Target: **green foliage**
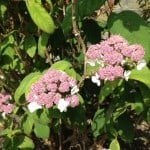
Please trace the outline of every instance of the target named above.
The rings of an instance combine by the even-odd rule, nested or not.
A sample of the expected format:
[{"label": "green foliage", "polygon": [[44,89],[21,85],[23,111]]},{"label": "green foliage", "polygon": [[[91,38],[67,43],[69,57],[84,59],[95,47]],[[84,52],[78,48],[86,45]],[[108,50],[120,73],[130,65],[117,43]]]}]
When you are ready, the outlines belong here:
[{"label": "green foliage", "polygon": [[94,137],[95,137],[99,136],[102,132],[105,124],[105,116],[104,109],[101,109],[97,110],[97,111],[94,116],[92,125],[92,129]]},{"label": "green foliage", "polygon": [[26,136],[22,136],[21,138],[20,136],[20,141],[22,138],[22,141],[18,146],[19,149],[34,149],[34,144],[32,140],[31,138],[30,140],[30,138]]},{"label": "green foliage", "polygon": [[132,70],[131,74],[129,78],[132,79],[139,81],[143,83],[149,87],[150,87],[150,82],[149,78],[150,74],[150,70],[146,67],[145,66],[142,70],[138,70],[136,69]]},{"label": "green foliage", "polygon": [[49,34],[43,32],[40,36],[38,42],[38,54],[43,58],[45,58],[45,52],[47,48],[48,38],[49,38]]},{"label": "green foliage", "polygon": [[1,1],[0,4],[0,19],[3,19],[5,14],[7,10],[7,5],[6,7],[7,3],[5,1]]},{"label": "green foliage", "polygon": [[[76,8],[76,16],[78,21],[82,20],[85,16],[89,16],[92,15],[93,12],[101,7],[105,2],[105,0],[98,1],[96,0],[79,0],[81,1],[77,1]],[[65,35],[69,34],[67,33],[71,31],[72,27],[72,5],[70,5],[72,4],[68,5],[66,12],[66,15],[63,20],[62,25],[63,30]]]},{"label": "green foliage", "polygon": [[21,82],[17,89],[16,89],[14,97],[16,102],[19,103],[21,103],[20,99],[22,95],[26,93],[27,94],[29,90],[29,86],[30,87],[32,83],[36,82],[41,76],[41,73],[39,72],[36,72],[32,73],[26,76]]},{"label": "green foliage", "polygon": [[[62,143],[62,147],[68,149],[73,142],[77,142],[88,149],[90,144],[98,144],[95,142],[107,135],[104,144],[109,144],[109,150],[120,150],[123,144],[132,143],[134,139],[135,125],[140,121],[150,124],[150,69],[150,28],[142,17],[132,11],[123,11],[119,13],[115,13],[105,9],[104,2],[107,6],[106,0],[76,0],[76,20],[82,39],[78,39],[73,35],[72,24],[72,1],[36,0],[15,1],[1,0],[0,3],[0,87],[0,93],[7,93],[11,94],[12,98],[9,102],[15,106],[12,113],[5,114],[0,110],[0,136],[4,141],[1,147],[4,150],[15,150],[20,149],[29,150],[41,148],[35,144],[40,141],[44,146],[49,143],[49,149],[58,149],[59,143]],[[112,81],[105,80],[101,81],[100,87],[91,82],[91,78],[98,70],[100,66],[97,62],[94,67],[87,64],[81,41],[83,41],[88,50],[88,42],[95,44],[103,41],[101,36],[105,31],[109,34],[118,34],[123,36],[131,44],[141,44],[145,49],[145,58],[148,65],[141,70],[133,69],[127,82],[123,79],[119,79]],[[30,90],[32,84],[36,82],[48,69],[55,69],[64,71],[70,76],[77,79],[79,91],[77,95],[79,97],[80,105],[74,108],[68,107],[66,112],[61,113],[58,108],[57,104],[50,108],[45,108],[42,104],[42,108],[31,113],[27,108],[28,103],[26,97]],[[97,17],[103,18],[103,12],[107,12],[108,18],[108,22],[102,20],[98,21]],[[103,6],[100,12],[101,16],[97,16],[96,10]],[[62,97],[70,96],[67,91]],[[115,4],[119,2],[115,0]]]},{"label": "green foliage", "polygon": [[9,138],[6,140],[3,146],[4,146],[4,149],[11,150],[22,149],[26,150],[25,149],[31,150],[34,149],[35,146],[32,140],[33,139],[31,139],[28,137],[24,135],[17,135],[19,136],[15,136],[9,139]]},{"label": "green foliage", "polygon": [[115,139],[114,138],[110,144],[109,149],[112,150],[120,150],[120,146],[118,140]]},{"label": "green foliage", "polygon": [[48,125],[44,125],[37,122],[35,122],[34,127],[34,132],[37,137],[40,138],[46,139],[49,138],[50,130],[49,126]]},{"label": "green foliage", "polygon": [[147,121],[150,125],[150,109],[149,107],[147,114]]},{"label": "green foliage", "polygon": [[37,47],[36,46],[36,42],[34,37],[30,35],[31,36],[27,36],[25,39],[24,44],[24,48],[27,54],[32,58],[35,56],[36,51]]},{"label": "green foliage", "polygon": [[26,117],[23,122],[23,126],[22,124],[24,132],[24,133],[28,135],[32,132],[32,130],[34,122],[33,118],[29,116],[26,116]]},{"label": "green foliage", "polygon": [[101,89],[99,97],[99,102],[102,103],[106,98],[108,96],[114,91],[117,86],[119,86],[119,84],[123,81],[119,80],[116,80],[112,81],[106,81],[106,82],[102,88]]},{"label": "green foliage", "polygon": [[99,42],[100,42],[101,38],[101,30],[102,30],[97,23],[97,22],[91,19],[86,19],[82,21],[84,22],[83,23],[82,26],[83,30],[86,35],[87,41],[92,42],[90,43],[95,44]]},{"label": "green foliage", "polygon": [[48,13],[42,6],[42,5],[35,0],[26,0],[25,3],[26,1],[26,5],[31,17],[36,25],[42,30],[45,32],[52,34],[54,31],[56,27],[55,26],[52,18]]},{"label": "green foliage", "polygon": [[146,55],[145,53],[145,58],[147,62],[150,60],[150,28],[145,22],[139,15],[132,11],[124,11],[118,14],[113,13],[109,16],[108,23],[108,27],[111,33],[114,34],[119,34],[121,35],[129,41],[130,43],[137,44],[137,43],[143,45],[145,49]]},{"label": "green foliage", "polygon": [[127,113],[125,113],[119,117],[118,120],[117,127],[118,133],[122,139],[123,140],[126,142],[131,142],[133,140],[134,136],[134,130],[133,123],[131,119]]}]

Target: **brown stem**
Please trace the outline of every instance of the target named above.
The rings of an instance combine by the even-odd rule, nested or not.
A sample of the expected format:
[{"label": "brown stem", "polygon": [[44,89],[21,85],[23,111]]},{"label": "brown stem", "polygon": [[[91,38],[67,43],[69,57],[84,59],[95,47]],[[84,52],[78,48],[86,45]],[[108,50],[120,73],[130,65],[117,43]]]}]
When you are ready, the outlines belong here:
[{"label": "brown stem", "polygon": [[61,127],[62,129],[62,121],[60,117],[59,122],[60,127],[59,140],[59,150],[62,150],[62,134],[61,136],[62,132],[60,131],[62,131]]},{"label": "brown stem", "polygon": [[82,38],[77,24],[76,15],[76,4],[77,0],[72,0],[72,18],[73,32],[75,36],[75,37],[80,45],[81,45],[81,48],[84,55],[84,70],[82,78],[79,83],[78,86],[80,86],[84,80],[86,76],[86,64],[87,60],[86,55],[86,47],[84,42]]},{"label": "brown stem", "polygon": [[50,67],[53,63],[47,49],[45,50],[45,54],[47,58],[50,65]]},{"label": "brown stem", "polygon": [[26,66],[28,66],[24,60],[23,61],[23,57],[18,47],[16,45],[15,47],[15,51],[17,55],[22,63],[27,74],[28,70],[28,67]]}]

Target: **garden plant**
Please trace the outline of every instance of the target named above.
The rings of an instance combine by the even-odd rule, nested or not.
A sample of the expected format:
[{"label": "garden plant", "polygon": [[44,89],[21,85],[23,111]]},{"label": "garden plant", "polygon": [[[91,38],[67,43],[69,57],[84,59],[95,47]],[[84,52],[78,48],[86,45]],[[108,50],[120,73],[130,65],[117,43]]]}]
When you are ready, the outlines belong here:
[{"label": "garden plant", "polygon": [[[132,145],[137,134],[137,127],[143,123],[149,128],[150,120],[150,31],[149,21],[150,17],[149,10],[149,1],[138,1],[141,10],[140,14],[130,10],[123,10],[120,12],[113,12],[114,7],[121,2],[118,0],[0,0],[0,149],[5,150],[102,150],[106,149],[115,150],[125,150],[125,145]],[[145,145],[142,147],[135,147],[135,150],[148,150],[149,146],[149,139],[145,135]]]}]

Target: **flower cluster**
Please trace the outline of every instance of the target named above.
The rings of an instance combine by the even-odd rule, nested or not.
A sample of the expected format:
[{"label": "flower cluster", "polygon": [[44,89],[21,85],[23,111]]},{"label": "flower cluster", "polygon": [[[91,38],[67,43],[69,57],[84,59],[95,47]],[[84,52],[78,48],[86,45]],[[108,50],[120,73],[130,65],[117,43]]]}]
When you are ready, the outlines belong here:
[{"label": "flower cluster", "polygon": [[0,112],[1,112],[3,117],[6,117],[4,116],[12,112],[14,108],[14,105],[9,103],[9,100],[11,100],[11,95],[4,93],[0,93]]},{"label": "flower cluster", "polygon": [[77,107],[75,106],[79,105],[79,99],[77,95],[77,94],[79,90],[77,87],[77,81],[73,78],[68,75],[65,72],[58,70],[51,69],[47,71],[36,83],[32,84],[30,91],[26,98],[29,103],[28,107],[31,112],[35,111],[37,109],[43,108],[41,107],[44,106],[47,108],[51,108],[53,105],[57,105],[57,106],[60,111],[60,112],[67,111],[67,107]]},{"label": "flower cluster", "polygon": [[[130,75],[129,70],[133,69],[136,65],[138,70],[142,69],[146,64],[145,60],[143,60],[145,52],[144,53],[144,48],[140,45],[137,44],[133,45],[129,45],[129,43],[124,38],[119,35],[112,35],[111,37],[104,41],[98,44],[92,45],[89,47],[87,52],[86,55],[88,59],[88,63],[92,66],[95,66],[96,63],[100,65],[100,67],[98,71],[93,79],[94,80],[94,79],[98,81],[98,79],[101,80],[108,80],[112,81],[117,78],[123,78],[128,79],[128,76],[126,75]],[[93,82],[97,83],[96,82],[96,81]],[[100,85],[99,82],[98,85]],[[126,68],[127,70],[124,69]]]}]

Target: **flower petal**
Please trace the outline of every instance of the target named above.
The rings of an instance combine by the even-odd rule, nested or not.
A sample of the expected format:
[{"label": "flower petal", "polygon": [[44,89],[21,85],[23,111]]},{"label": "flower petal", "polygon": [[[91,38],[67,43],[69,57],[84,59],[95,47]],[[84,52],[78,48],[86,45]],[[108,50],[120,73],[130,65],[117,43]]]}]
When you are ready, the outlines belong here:
[{"label": "flower petal", "polygon": [[30,102],[32,103],[28,104],[27,108],[28,106],[28,108],[31,113],[37,110],[37,109],[41,109],[43,107],[36,102]]},{"label": "flower petal", "polygon": [[67,110],[68,105],[69,107],[69,102],[64,100],[65,99],[60,99],[58,103],[58,108],[60,111],[61,112],[66,112]]}]

